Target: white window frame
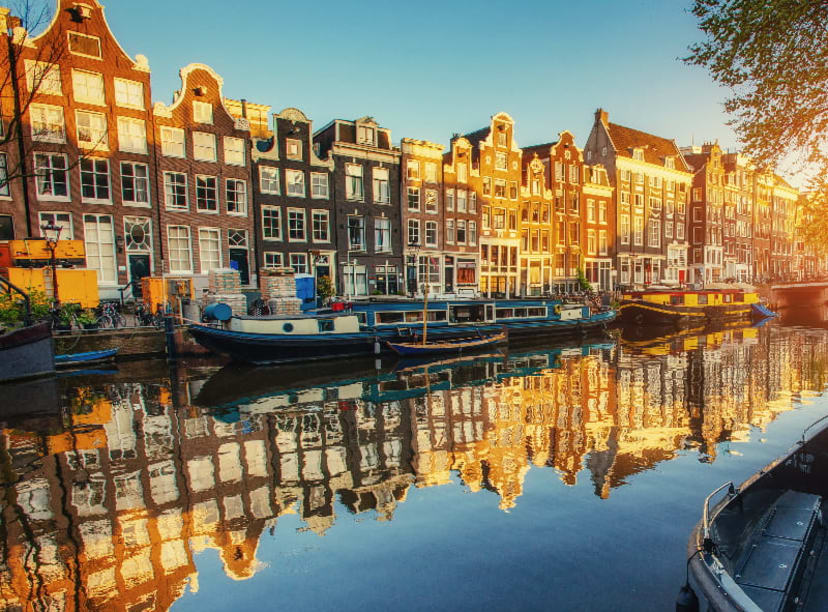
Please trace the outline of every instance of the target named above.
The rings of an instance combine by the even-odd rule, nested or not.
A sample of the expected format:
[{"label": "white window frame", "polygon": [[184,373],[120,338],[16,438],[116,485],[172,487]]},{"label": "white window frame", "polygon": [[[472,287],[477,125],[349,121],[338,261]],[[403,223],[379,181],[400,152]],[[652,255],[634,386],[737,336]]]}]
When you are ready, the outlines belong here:
[{"label": "white window frame", "polygon": [[[423,237],[426,247],[430,247],[437,248],[439,241],[439,224],[435,221],[425,221],[424,235]],[[429,232],[433,232],[433,240],[430,240]]]},{"label": "white window frame", "polygon": [[372,169],[372,187],[374,203],[381,204],[390,204],[391,200],[390,189],[390,172],[388,168],[382,168],[376,167]]},{"label": "white window frame", "polygon": [[286,195],[289,197],[306,197],[305,172],[301,170],[289,169],[285,169],[286,189]]},{"label": "white window frame", "polygon": [[[201,274],[206,274],[215,269],[221,269],[223,256],[222,233],[219,227],[198,227],[199,259]],[[205,267],[204,248],[204,240],[201,233],[207,233],[215,237],[215,241],[217,248],[217,260],[214,267]],[[213,237],[208,239],[212,241]]]},{"label": "white window frame", "polygon": [[[193,157],[196,161],[217,162],[217,152],[216,135],[210,132],[192,131],[193,153]],[[212,152],[212,156],[207,156],[202,153],[208,151]],[[206,144],[208,139],[211,145]]]},{"label": "white window frame", "polygon": [[[163,175],[165,196],[164,197],[165,207],[167,210],[180,211],[184,211],[189,210],[189,200],[188,177],[187,173],[172,171],[165,171]],[[171,191],[171,188],[181,186],[177,183],[173,184],[168,178],[174,176],[179,177],[184,176],[184,184],[183,182],[185,205],[182,207],[177,205],[173,206],[170,205],[171,197],[175,198],[178,195]]]},{"label": "white window frame", "polygon": [[[145,207],[151,207],[151,202],[149,172],[149,168],[147,164],[139,162],[125,160],[120,162],[121,194],[122,204],[126,206]],[[133,193],[137,193],[140,191],[136,187],[140,182],[144,182],[144,192],[146,196],[146,201],[136,200],[127,200],[125,193],[125,184],[126,180],[133,180]],[[124,170],[125,166],[133,167],[133,171],[133,175],[125,175]],[[143,177],[138,176],[134,171],[138,167],[143,168],[145,173]]]},{"label": "white window frame", "polygon": [[[259,168],[259,192],[263,194],[280,195],[280,177],[279,168],[272,166],[267,166],[261,165]],[[275,183],[275,189],[273,186]]]},{"label": "white window frame", "polygon": [[[186,137],[184,129],[172,126],[160,126],[160,135],[162,154],[167,157],[186,158]],[[164,136],[180,136],[180,140],[172,140]]]},{"label": "white window frame", "polygon": [[[118,271],[117,252],[115,236],[115,223],[112,215],[106,214],[84,213],[82,219],[84,230],[84,239],[86,254],[86,262],[87,268],[95,269],[99,285],[106,286],[118,286]],[[102,278],[104,256],[106,255],[108,260],[108,253],[104,254],[101,245],[111,245],[112,261],[112,267],[109,271],[113,272],[113,278],[108,280]],[[94,254],[94,250],[90,248],[90,243],[89,241],[90,233],[87,227],[87,217],[91,217],[95,219],[98,237],[97,248],[97,259]],[[100,242],[100,223],[101,219],[108,219],[111,230],[111,242]]]},{"label": "white window frame", "polygon": [[[60,238],[64,240],[70,240],[74,239],[74,235],[73,216],[71,212],[65,211],[40,211],[38,215],[40,235],[43,236],[42,226],[47,225],[55,225],[61,227]],[[58,214],[67,216],[66,222],[68,222],[68,229],[64,222],[57,219]],[[51,216],[51,218],[45,218],[45,216]]]},{"label": "white window frame", "polygon": [[[312,228],[312,241],[315,243],[330,243],[330,212],[326,209],[312,209],[311,214]],[[324,237],[317,237],[317,224],[319,221],[319,226],[324,228]]]},{"label": "white window frame", "polygon": [[8,180],[8,165],[6,153],[0,151],[0,198],[5,199],[10,199],[10,188]]},{"label": "white window frame", "polygon": [[213,125],[213,105],[207,102],[195,100],[192,103],[192,108],[193,122],[200,124]]},{"label": "white window frame", "polygon": [[[106,98],[104,77],[102,73],[74,68],[73,67],[72,73],[73,101],[98,106],[106,106]],[[97,87],[89,87],[90,83],[100,84],[99,96],[93,95],[97,93]],[[92,95],[89,94],[92,90]]]},{"label": "white window frame", "polygon": [[[307,242],[307,217],[305,209],[301,208],[289,207],[287,209],[287,236],[288,242],[294,243],[295,242]],[[301,237],[294,237],[291,235],[292,231],[291,225],[292,221],[292,216],[301,221]]]},{"label": "white window frame", "polygon": [[52,95],[63,96],[60,67],[58,64],[41,61],[26,59],[24,63],[25,65],[26,81],[30,94],[45,95]]},{"label": "white window frame", "polygon": [[[209,214],[218,214],[220,210],[219,184],[218,177],[211,175],[198,174],[195,176],[196,198],[196,211],[200,213]],[[200,187],[199,182],[200,181],[204,182],[203,189],[211,189],[207,185],[206,179],[212,179],[214,182],[213,189],[215,193],[215,209],[203,208],[199,205],[199,198],[198,191]]]},{"label": "white window frame", "polygon": [[[80,180],[80,187],[81,201],[85,203],[101,204],[112,205],[112,183],[111,168],[109,159],[94,157],[84,157],[79,161],[78,168]],[[84,176],[90,174],[90,171],[84,169],[84,163],[91,162],[93,165],[91,172],[93,179],[93,187],[97,192],[98,184],[97,177],[103,173],[99,172],[97,165],[103,162],[106,166],[106,189],[109,195],[104,198],[84,196]]]},{"label": "white window frame", "polygon": [[431,183],[437,183],[437,164],[433,162],[425,162],[425,181]]},{"label": "white window frame", "polygon": [[[29,105],[29,115],[32,140],[41,142],[60,143],[66,142],[66,131],[64,109],[60,106],[44,104],[33,104]],[[59,130],[50,129],[50,128],[59,126]],[[37,126],[42,126],[38,130]]]},{"label": "white window frame", "polygon": [[286,159],[295,160],[303,160],[303,152],[302,141],[298,139],[286,138],[285,143],[285,155]]},{"label": "white window frame", "polygon": [[116,77],[114,81],[115,100],[117,106],[125,108],[144,110],[145,106],[144,101],[144,83]]},{"label": "white window frame", "polygon": [[364,172],[362,164],[346,164],[346,174],[345,178],[346,182],[346,200],[364,202]]},{"label": "white window frame", "polygon": [[[244,179],[228,178],[225,184],[225,201],[228,215],[246,217],[248,213],[247,183]],[[231,203],[235,205],[238,210],[230,211]]]},{"label": "white window frame", "polygon": [[[184,225],[167,225],[167,245],[168,249],[170,273],[177,274],[193,274],[193,257],[191,227]],[[181,229],[185,230],[186,237],[188,264],[188,268],[174,268],[172,263],[180,261],[172,257],[173,253],[179,253],[178,249],[174,250],[171,245],[171,229]]]},{"label": "white window frame", "polygon": [[[262,232],[263,240],[268,241],[283,241],[283,225],[282,210],[280,206],[263,205],[261,206],[262,224]],[[265,230],[267,226],[265,223],[265,212],[276,213],[268,216],[271,220],[275,219],[277,234],[276,236],[267,236]]]},{"label": "white window frame", "polygon": [[329,199],[329,181],[328,174],[324,172],[311,172],[311,197],[314,199]]},{"label": "white window frame", "polygon": [[[82,33],[74,30],[67,31],[67,50],[71,53],[75,55],[101,60],[102,58],[102,54],[101,41],[99,37]],[[89,40],[93,40],[97,43],[98,53],[97,55],[93,55],[71,50],[71,42],[72,36]]]},{"label": "white window frame", "polygon": [[[391,222],[389,218],[385,217],[376,217],[374,221],[375,225],[375,253],[389,253],[392,251],[391,238]],[[377,239],[381,232],[384,234],[387,239],[381,244]],[[382,223],[383,227],[379,227],[379,223]]]},{"label": "white window frame", "polygon": [[[263,259],[265,268],[280,268],[284,267],[284,254],[280,252],[270,251],[264,251],[264,257]],[[267,261],[270,259],[272,261]]]},{"label": "white window frame", "polygon": [[228,165],[240,166],[244,167],[246,163],[245,140],[242,138],[224,136],[223,139],[224,159],[224,163]]},{"label": "white window frame", "polygon": [[[75,112],[77,147],[99,151],[109,151],[108,123],[106,114],[99,112],[77,109]],[[81,117],[87,116],[90,120],[89,127],[91,140],[81,140]],[[91,119],[99,121],[101,125],[93,127]],[[100,129],[102,124],[102,130]]]},{"label": "white window frame", "polygon": [[146,126],[144,120],[130,117],[118,116],[117,119],[119,150],[123,152],[143,154],[147,154],[147,147]]}]

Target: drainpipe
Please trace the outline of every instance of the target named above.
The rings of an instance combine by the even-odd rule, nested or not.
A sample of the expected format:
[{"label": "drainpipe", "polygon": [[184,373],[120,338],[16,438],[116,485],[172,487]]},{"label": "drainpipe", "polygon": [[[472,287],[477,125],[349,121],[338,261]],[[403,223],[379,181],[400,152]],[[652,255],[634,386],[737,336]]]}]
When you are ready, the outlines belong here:
[{"label": "drainpipe", "polygon": [[[258,192],[258,182],[253,163],[253,152],[254,144],[252,134],[250,134],[250,154],[248,158],[247,164],[250,180],[249,208],[253,216],[252,220],[253,250],[253,261],[252,272],[256,274],[257,285],[261,286],[259,277],[260,267],[260,263],[259,258],[262,253],[260,249],[260,244],[258,228],[258,220],[260,219],[259,200],[255,196]],[[243,118],[247,119],[247,99],[241,99],[241,109]],[[274,145],[277,137],[276,130],[274,128]]]},{"label": "drainpipe", "polygon": [[27,236],[35,236],[32,220],[32,214],[29,195],[29,188],[28,173],[26,167],[26,153],[24,141],[22,114],[20,99],[20,91],[16,66],[17,56],[13,41],[13,34],[10,30],[6,35],[10,65],[10,72],[13,95],[14,110],[16,121],[16,128],[17,136],[21,186],[26,220]]},{"label": "drainpipe", "polygon": [[[158,148],[156,138],[156,125],[154,117],[154,112],[150,108],[150,121],[152,128],[152,140],[153,162],[155,166],[155,177],[154,186],[156,209],[156,220],[158,239],[160,273],[163,277],[164,271],[165,255],[163,238],[164,234],[162,223],[162,203],[160,193],[160,184],[163,179],[163,172],[160,171],[158,160]],[[156,266],[156,274],[159,273],[158,266]]]}]

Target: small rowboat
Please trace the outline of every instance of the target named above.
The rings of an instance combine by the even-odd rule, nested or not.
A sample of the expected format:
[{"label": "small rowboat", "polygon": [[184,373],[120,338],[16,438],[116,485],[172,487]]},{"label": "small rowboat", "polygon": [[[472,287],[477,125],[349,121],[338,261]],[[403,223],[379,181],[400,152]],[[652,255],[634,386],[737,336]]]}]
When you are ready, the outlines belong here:
[{"label": "small rowboat", "polygon": [[95,351],[80,353],[55,355],[54,361],[57,368],[70,368],[74,367],[85,366],[112,361],[120,349],[115,348],[109,350]]},{"label": "small rowboat", "polygon": [[399,355],[405,357],[433,354],[446,354],[467,352],[490,346],[507,340],[507,333],[503,331],[497,333],[481,334],[477,337],[467,337],[439,340],[431,342],[387,342],[388,347]]}]

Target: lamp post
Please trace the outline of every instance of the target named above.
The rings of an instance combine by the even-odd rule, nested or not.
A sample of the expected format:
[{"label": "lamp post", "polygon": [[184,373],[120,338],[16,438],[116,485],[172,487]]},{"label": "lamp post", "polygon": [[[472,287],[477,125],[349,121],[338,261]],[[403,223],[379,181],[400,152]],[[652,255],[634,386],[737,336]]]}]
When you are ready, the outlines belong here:
[{"label": "lamp post", "polygon": [[[407,245],[410,252],[407,256],[411,258],[409,268],[413,270],[412,277],[413,275],[413,283],[410,291],[412,299],[416,293],[418,281],[418,255],[421,244],[412,242]],[[406,282],[408,285],[408,275],[407,273]]]},{"label": "lamp post", "polygon": [[57,226],[53,223],[48,223],[41,227],[46,244],[50,252],[50,262],[52,277],[52,281],[53,295],[55,306],[59,305],[58,283],[56,271],[57,266],[56,255],[56,249],[63,226]]}]

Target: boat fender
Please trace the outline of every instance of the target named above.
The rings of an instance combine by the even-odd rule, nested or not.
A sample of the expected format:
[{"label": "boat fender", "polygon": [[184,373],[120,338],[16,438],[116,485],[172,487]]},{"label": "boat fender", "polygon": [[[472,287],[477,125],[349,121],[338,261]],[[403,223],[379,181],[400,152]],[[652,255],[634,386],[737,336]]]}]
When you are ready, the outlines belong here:
[{"label": "boat fender", "polygon": [[553,306],[553,313],[556,315],[560,315],[562,310],[560,303]]}]

